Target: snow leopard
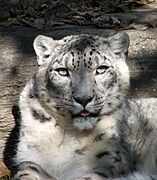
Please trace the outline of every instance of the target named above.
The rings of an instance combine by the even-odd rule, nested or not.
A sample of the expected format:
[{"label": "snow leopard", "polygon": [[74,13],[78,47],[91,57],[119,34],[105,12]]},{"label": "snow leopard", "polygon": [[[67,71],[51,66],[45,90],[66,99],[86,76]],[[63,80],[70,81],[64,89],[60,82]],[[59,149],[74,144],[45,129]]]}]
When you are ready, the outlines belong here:
[{"label": "snow leopard", "polygon": [[157,180],[157,115],[157,98],[133,99],[129,99],[128,94],[130,82],[129,68],[127,64],[129,43],[129,35],[125,32],[118,32],[107,37],[85,34],[75,35],[71,35],[58,40],[42,35],[38,35],[35,39],[33,45],[37,58],[38,68],[37,72],[26,85],[20,96],[19,104],[21,116],[19,140],[17,144],[16,156],[14,158],[14,164],[17,165],[17,172],[13,176],[13,180],[100,180]]}]

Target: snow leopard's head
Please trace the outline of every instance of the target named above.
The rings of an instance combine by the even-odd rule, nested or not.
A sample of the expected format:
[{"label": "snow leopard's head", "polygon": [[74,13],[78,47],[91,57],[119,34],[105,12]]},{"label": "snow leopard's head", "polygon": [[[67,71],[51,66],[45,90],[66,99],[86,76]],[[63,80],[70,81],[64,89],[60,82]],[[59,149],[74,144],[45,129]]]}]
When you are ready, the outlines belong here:
[{"label": "snow leopard's head", "polygon": [[125,33],[119,33],[106,38],[97,36],[85,35],[80,35],[68,36],[60,40],[56,40],[42,35],[37,36],[34,42],[34,48],[38,58],[39,69],[36,78],[36,90],[39,98],[48,110],[55,109],[61,114],[66,118],[68,116],[75,127],[81,130],[93,128],[103,115],[110,114],[121,106],[126,94],[129,84],[129,71],[125,61],[128,50],[129,42],[129,36]]}]

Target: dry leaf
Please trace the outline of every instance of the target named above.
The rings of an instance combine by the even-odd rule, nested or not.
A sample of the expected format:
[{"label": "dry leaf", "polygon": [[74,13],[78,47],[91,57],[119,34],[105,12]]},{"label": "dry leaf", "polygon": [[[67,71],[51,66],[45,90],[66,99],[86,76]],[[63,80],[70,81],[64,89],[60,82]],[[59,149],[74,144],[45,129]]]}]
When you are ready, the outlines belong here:
[{"label": "dry leaf", "polygon": [[6,180],[10,178],[10,172],[3,162],[0,162],[0,180],[1,180],[5,179],[3,180],[7,179]]},{"label": "dry leaf", "polygon": [[93,24],[100,28],[110,28],[119,27],[121,22],[115,17],[113,17],[109,15],[103,15],[105,16],[101,16],[97,18],[93,18],[90,20],[94,23]]},{"label": "dry leaf", "polygon": [[156,0],[137,0],[136,4],[137,3],[142,5],[151,3],[155,1]]},{"label": "dry leaf", "polygon": [[146,25],[142,24],[139,24],[134,23],[130,24],[128,28],[131,29],[129,28],[138,30],[142,31],[146,30],[148,27]]},{"label": "dry leaf", "polygon": [[8,18],[8,22],[11,24],[16,25],[22,25],[22,22],[18,19],[20,18],[16,17],[14,18]]}]

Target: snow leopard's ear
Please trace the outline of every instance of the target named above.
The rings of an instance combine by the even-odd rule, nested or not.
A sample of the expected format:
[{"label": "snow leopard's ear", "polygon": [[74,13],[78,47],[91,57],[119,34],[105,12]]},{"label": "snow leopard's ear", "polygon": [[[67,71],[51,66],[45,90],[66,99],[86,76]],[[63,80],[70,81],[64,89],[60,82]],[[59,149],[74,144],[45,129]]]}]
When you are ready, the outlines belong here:
[{"label": "snow leopard's ear", "polygon": [[42,65],[48,62],[49,61],[49,57],[50,55],[54,50],[57,45],[57,41],[54,40],[50,37],[45,36],[41,35],[38,35],[35,39],[33,44],[34,48],[35,51],[38,58],[37,57],[38,65]]},{"label": "snow leopard's ear", "polygon": [[119,53],[127,53],[128,51],[129,46],[130,42],[128,34],[124,32],[120,32],[122,33],[118,33],[109,37],[108,40],[109,49],[110,47],[113,52],[118,54]]}]

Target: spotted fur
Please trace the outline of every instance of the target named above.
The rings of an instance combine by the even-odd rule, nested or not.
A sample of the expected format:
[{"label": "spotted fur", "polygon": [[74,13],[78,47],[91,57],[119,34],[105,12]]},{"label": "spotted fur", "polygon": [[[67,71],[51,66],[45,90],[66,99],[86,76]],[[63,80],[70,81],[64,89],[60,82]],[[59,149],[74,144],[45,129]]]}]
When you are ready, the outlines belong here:
[{"label": "spotted fur", "polygon": [[155,173],[157,171],[156,136],[157,119],[156,115],[157,99],[127,100],[127,94],[129,87],[129,70],[125,61],[127,55],[129,43],[129,39],[127,33],[119,33],[107,38],[97,36],[83,35],[68,36],[60,40],[53,40],[52,38],[39,35],[34,42],[34,47],[37,57],[39,68],[36,75],[28,82],[20,96],[21,125],[19,141],[17,145],[17,153],[14,160],[16,164],[20,164],[15,179],[22,179],[23,176],[34,179],[45,179],[70,180],[82,179],[99,180],[103,179],[128,180],[146,180],[157,179]]}]

